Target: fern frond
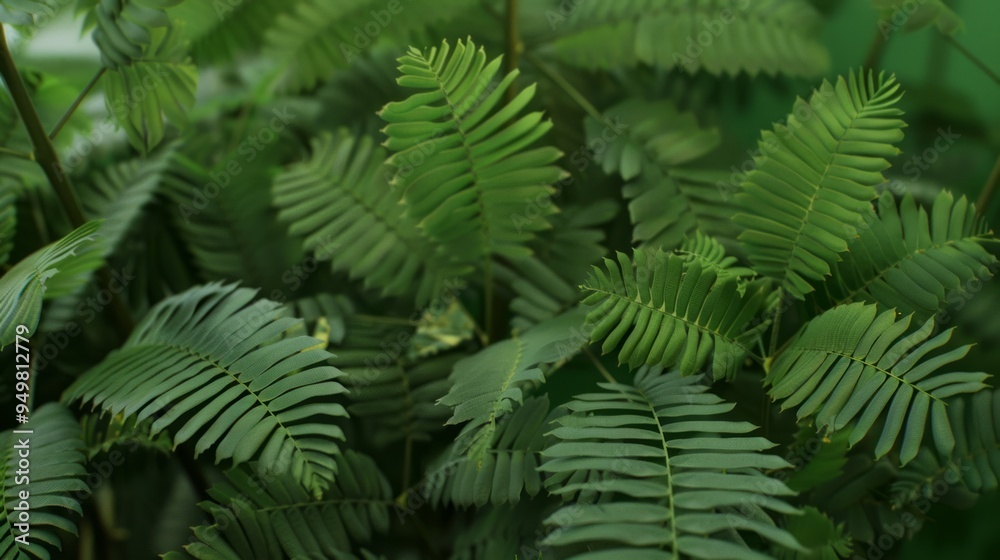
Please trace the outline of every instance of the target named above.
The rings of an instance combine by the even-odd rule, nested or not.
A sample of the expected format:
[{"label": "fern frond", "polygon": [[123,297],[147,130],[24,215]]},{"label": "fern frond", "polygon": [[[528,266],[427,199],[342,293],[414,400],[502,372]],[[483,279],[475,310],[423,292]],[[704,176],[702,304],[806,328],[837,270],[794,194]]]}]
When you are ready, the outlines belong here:
[{"label": "fern frond", "polygon": [[6,24],[20,26],[30,26],[35,24],[41,16],[52,17],[63,4],[55,0],[0,0],[0,24]]},{"label": "fern frond", "polygon": [[560,59],[583,68],[608,70],[644,64],[663,69],[681,68],[691,73],[702,70],[714,75],[736,75],[743,71],[753,76],[759,73],[812,76],[823,73],[829,64],[829,56],[818,39],[822,18],[812,5],[804,0],[756,0],[690,3],[683,0],[621,0],[614,2],[575,3],[569,17],[550,18],[550,22],[560,28],[552,47]]},{"label": "fern frond", "polygon": [[[84,479],[87,473],[84,464],[83,443],[80,438],[80,427],[70,413],[59,404],[49,403],[32,412],[28,423],[17,428],[33,432],[28,434],[5,431],[0,435],[0,479],[3,485],[3,516],[0,520],[0,557],[13,560],[48,559],[52,557],[49,548],[62,550],[61,533],[77,534],[76,518],[83,513],[77,496],[90,489]],[[24,513],[30,523],[30,531],[15,530],[15,524],[25,524]],[[30,459],[30,468],[18,465],[26,456]],[[28,499],[23,501],[22,492],[28,492]]]},{"label": "fern frond", "polygon": [[847,240],[856,235],[859,216],[871,216],[871,201],[876,195],[874,187],[886,182],[881,172],[889,166],[886,160],[899,152],[892,144],[901,140],[904,123],[897,118],[903,113],[894,106],[900,96],[895,78],[862,72],[837,79],[834,85],[826,82],[814,92],[809,101],[797,100],[786,124],[775,125],[774,132],[764,131],[756,168],[748,175],[735,201],[742,211],[732,219],[747,229],[739,236],[757,273],[778,279],[787,292],[800,299],[826,277],[848,247]]},{"label": "fern frond", "polygon": [[[565,406],[571,413],[555,421],[558,427],[551,432],[555,443],[544,449],[541,470],[563,478],[579,471],[596,471],[606,475],[606,479],[549,487],[557,495],[585,490],[598,492],[598,500],[572,502],[546,520],[546,524],[562,526],[543,542],[553,546],[582,548],[581,553],[568,558],[630,558],[668,559],[684,557],[730,559],[768,558],[739,542],[726,539],[728,531],[745,531],[796,550],[804,550],[787,531],[775,526],[764,510],[796,515],[797,510],[783,500],[794,493],[779,481],[766,476],[760,471],[791,466],[779,457],[762,453],[776,445],[764,438],[746,435],[757,428],[750,423],[724,420],[723,415],[736,407],[711,393],[697,379],[676,373],[638,376],[634,385],[599,383],[602,392],[579,395]],[[751,503],[763,517],[753,518],[742,513]]]},{"label": "fern frond", "polygon": [[346,335],[340,343],[330,345],[334,356],[328,361],[346,374],[342,382],[349,388],[348,398],[352,401],[348,408],[353,418],[363,419],[373,430],[371,441],[375,446],[384,446],[409,437],[414,441],[428,441],[431,435],[442,429],[449,415],[449,408],[436,402],[447,393],[450,386],[449,376],[455,363],[463,357],[459,352],[426,359],[411,358],[414,327],[403,325],[398,326],[382,324],[356,317],[347,319]]},{"label": "fern frond", "polygon": [[[535,85],[526,87],[506,104],[502,96],[519,74],[516,70],[494,83],[502,65],[500,57],[487,63],[485,52],[470,41],[457,43],[453,51],[447,42],[425,54],[413,48],[401,59],[399,85],[422,90],[404,101],[389,103],[379,114],[388,124],[383,131],[389,136],[385,144],[393,153],[388,162],[398,170],[392,184],[401,190],[409,215],[430,235],[464,262],[477,262],[494,254],[513,259],[531,255],[525,245],[535,233],[551,227],[546,217],[557,210],[549,199],[554,190],[550,185],[564,176],[564,172],[552,164],[562,156],[554,147],[529,148],[553,126],[538,112],[517,116],[535,94]],[[528,218],[527,208],[538,212],[533,218]]]},{"label": "fern frond", "polygon": [[337,441],[345,436],[332,420],[348,415],[341,405],[331,402],[331,398],[346,391],[337,380],[344,374],[325,363],[331,354],[315,348],[317,341],[306,335],[274,340],[300,322],[296,319],[281,316],[281,306],[266,299],[253,302],[255,290],[211,284],[173,296],[158,304],[141,322],[124,345],[78,379],[63,395],[64,402],[77,401],[116,415],[121,414],[138,422],[159,414],[152,426],[152,435],[169,428],[175,446],[197,437],[194,448],[197,455],[213,448],[217,462],[230,459],[236,465],[257,458],[261,474],[291,472],[311,491],[318,494],[336,474]]},{"label": "fern frond", "polygon": [[455,538],[453,550],[449,560],[535,560],[546,558],[545,553],[534,548],[539,537],[538,528],[545,517],[545,509],[540,508],[537,498],[531,501],[523,501],[514,507],[491,507],[477,508],[475,516],[468,525],[460,530]]},{"label": "fern frond", "polygon": [[261,39],[280,17],[292,11],[300,2],[285,0],[254,0],[237,2],[182,2],[167,10],[171,21],[183,22],[182,32],[185,39],[190,43],[188,50],[196,63],[203,65],[232,63],[243,57],[259,53],[262,47]]},{"label": "fern frond", "polygon": [[442,290],[448,281],[454,283],[473,269],[455,262],[438,243],[427,237],[405,213],[399,202],[399,191],[394,192],[386,180],[393,174],[383,163],[387,154],[367,136],[357,139],[344,128],[334,135],[327,133],[313,140],[311,157],[276,176],[272,189],[274,206],[278,209],[278,219],[289,226],[289,234],[303,238],[304,249],[320,260],[331,260],[333,271],[347,271],[352,279],[363,278],[366,287],[378,287],[384,296],[396,296],[416,292],[416,306],[422,307]]},{"label": "fern frond", "polygon": [[532,256],[509,260],[501,259],[493,263],[493,273],[498,282],[509,287],[513,295],[510,306],[513,316],[511,320],[511,328],[522,331],[562,313],[579,303],[581,296],[577,286],[585,279],[591,268],[608,251],[603,247],[604,232],[598,227],[613,219],[618,210],[617,204],[608,200],[601,200],[586,206],[569,206],[552,217],[553,229],[538,236],[531,244]]},{"label": "fern frond", "polygon": [[700,230],[696,230],[693,237],[686,238],[679,249],[673,252],[687,260],[689,264],[696,262],[700,263],[703,269],[712,268],[720,279],[733,278],[742,279],[754,275],[754,271],[748,267],[735,266],[738,262],[737,258],[726,253],[726,248],[715,238],[705,234]]},{"label": "fern frond", "polygon": [[[242,468],[229,471],[227,481],[208,490],[214,501],[202,503],[202,508],[211,515],[213,524],[193,528],[196,541],[185,546],[185,552],[172,552],[163,556],[168,560],[182,560],[192,558],[238,558],[242,560],[265,560],[311,558],[347,559],[356,557],[351,555],[352,543],[370,542],[377,533],[387,533],[390,522],[389,509],[392,504],[392,492],[389,483],[371,458],[351,450],[336,457],[337,480],[320,498],[311,497],[291,476],[257,477]],[[362,557],[368,559],[377,558],[362,552]]]},{"label": "fern frond", "polygon": [[849,557],[851,552],[851,538],[844,533],[844,525],[835,523],[816,507],[805,507],[801,516],[789,517],[785,527],[808,552],[793,550],[778,546],[774,547],[773,551],[777,560],[836,560]]},{"label": "fern frond", "polygon": [[[176,124],[187,123],[187,113],[194,104],[198,78],[197,69],[190,61],[177,41],[176,34],[170,30],[156,29],[151,32],[151,43],[140,53],[141,57],[122,64],[111,66],[102,79],[106,94],[105,98],[107,109],[126,132],[130,142],[137,150],[147,153],[159,144],[164,138],[164,120]],[[141,6],[133,0],[127,6]]]},{"label": "fern frond", "polygon": [[593,307],[587,316],[587,323],[594,326],[590,338],[593,343],[603,339],[602,352],[609,353],[624,340],[618,362],[634,369],[642,365],[678,366],[683,375],[691,375],[710,364],[716,378],[732,379],[746,356],[753,354],[750,348],[766,324],[751,325],[751,321],[760,309],[764,298],[762,290],[756,289],[744,294],[739,293],[737,279],[719,276],[715,269],[670,253],[638,250],[634,253],[635,271],[629,257],[619,251],[617,264],[609,258],[604,259],[607,276],[598,266],[582,288],[588,294],[583,303]]},{"label": "fern frond", "polygon": [[586,344],[586,336],[582,330],[584,315],[582,309],[576,308],[521,333],[515,333],[512,338],[492,344],[479,352],[456,363],[451,376],[452,388],[438,402],[452,408],[453,414],[446,424],[466,424],[456,446],[456,453],[469,453],[470,458],[478,463],[482,460],[502,418],[523,402],[523,393],[533,384],[545,382],[546,374],[542,367],[567,361]]},{"label": "fern frond", "polygon": [[868,434],[880,418],[886,420],[874,452],[878,459],[892,450],[901,437],[900,462],[904,465],[915,457],[923,440],[925,429],[929,421],[935,444],[943,455],[949,455],[956,443],[948,417],[945,400],[957,394],[972,393],[986,388],[987,373],[938,372],[941,368],[964,357],[971,346],[962,346],[932,357],[928,355],[949,342],[953,328],[931,337],[936,324],[932,318],[908,335],[912,315],[897,320],[894,309],[878,313],[876,306],[857,303],[832,309],[815,318],[796,335],[788,349],[778,356],[765,378],[772,399],[783,399],[782,410],[798,406],[798,419],[815,415],[816,426],[827,431],[841,430],[853,422],[849,442],[852,447]]},{"label": "fern frond", "polygon": [[[165,9],[181,2],[183,0],[82,0],[78,5],[78,10],[87,14],[84,26],[84,30],[94,27],[92,37],[101,53],[102,62],[111,71],[130,66],[136,61],[148,57],[147,51],[156,41],[154,35],[172,26]],[[155,52],[155,48],[149,52]]]},{"label": "fern frond", "polygon": [[480,460],[465,455],[446,452],[444,462],[428,474],[420,495],[426,495],[433,506],[450,505],[481,508],[489,503],[498,506],[506,504],[515,505],[520,501],[522,493],[530,497],[536,496],[542,488],[541,476],[538,470],[545,441],[544,434],[550,427],[546,417],[549,411],[549,401],[547,396],[526,398],[522,405],[501,420]]},{"label": "fern frond", "polygon": [[472,0],[413,0],[397,3],[398,11],[389,11],[387,4],[379,4],[366,0],[340,0],[333,2],[322,0],[298,0],[293,10],[280,14],[264,36],[266,54],[274,59],[278,67],[282,69],[281,84],[283,89],[294,92],[310,89],[332,77],[336,69],[345,67],[359,59],[372,44],[387,37],[406,38],[413,31],[434,22],[446,19],[477,4]]},{"label": "fern frond", "polygon": [[915,313],[918,318],[926,319],[938,312],[953,291],[960,290],[974,281],[991,279],[998,260],[983,247],[996,242],[984,220],[977,216],[975,206],[963,197],[956,201],[948,191],[942,191],[935,200],[929,212],[918,205],[909,193],[898,204],[888,191],[879,198],[879,217],[861,230],[860,235],[849,242],[849,250],[837,265],[834,275],[817,288],[816,300],[825,307],[857,300],[881,304],[885,309],[894,308],[902,314]]},{"label": "fern frond", "polygon": [[100,267],[102,263],[100,243],[93,241],[102,225],[101,221],[90,221],[57,241],[33,253],[19,262],[0,278],[0,347],[4,347],[15,341],[17,327],[24,324],[30,334],[34,334],[40,319],[43,301],[71,294],[85,284],[91,272]]},{"label": "fern frond", "polygon": [[172,450],[173,445],[166,433],[162,432],[155,436],[151,434],[152,417],[138,424],[134,417],[128,418],[121,416],[103,416],[96,414],[88,414],[81,417],[82,436],[88,461],[99,454],[108,452],[117,447],[128,446],[130,453],[139,447],[160,452],[165,456]]},{"label": "fern frond", "polygon": [[623,188],[633,226],[633,241],[644,247],[670,249],[677,247],[696,230],[712,235],[734,238],[737,232],[731,220],[733,206],[725,199],[725,190],[716,186],[719,181],[728,181],[728,173],[689,167],[690,162],[698,160],[716,148],[720,141],[718,129],[700,127],[693,114],[679,111],[673,103],[668,101],[649,102],[632,98],[605,111],[605,116],[618,130],[590,118],[584,123],[589,146],[605,148],[595,150],[595,157],[606,173],[617,173],[628,182]]},{"label": "fern frond", "polygon": [[173,152],[173,148],[169,147],[155,156],[122,162],[108,167],[95,177],[80,194],[81,204],[86,215],[104,220],[100,232],[105,257],[111,255],[119,246],[140,217],[144,208],[153,198],[162,180]]},{"label": "fern frond", "polygon": [[970,491],[982,494],[996,490],[1000,485],[1000,390],[992,389],[949,401],[948,415],[955,434],[955,449],[951,460],[958,465],[963,482]]}]

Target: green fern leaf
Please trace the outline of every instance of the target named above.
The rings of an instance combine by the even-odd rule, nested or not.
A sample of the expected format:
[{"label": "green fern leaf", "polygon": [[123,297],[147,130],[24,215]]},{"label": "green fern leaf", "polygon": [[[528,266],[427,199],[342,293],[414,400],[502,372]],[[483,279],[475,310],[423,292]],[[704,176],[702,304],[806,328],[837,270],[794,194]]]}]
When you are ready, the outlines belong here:
[{"label": "green fern leaf", "polygon": [[805,507],[801,516],[789,517],[785,527],[809,552],[788,549],[778,546],[774,547],[775,557],[779,560],[837,560],[841,558],[848,558],[851,552],[851,538],[844,534],[844,524],[836,524],[828,517],[818,509],[814,507]]},{"label": "green fern leaf", "polygon": [[[6,431],[0,434],[0,441],[3,490],[4,514],[0,524],[0,557],[13,560],[47,559],[52,558],[49,547],[61,550],[62,533],[77,535],[77,518],[84,513],[77,497],[90,489],[84,479],[87,473],[84,464],[83,443],[80,438],[80,427],[68,410],[57,404],[49,403],[31,413],[30,421],[17,429],[33,432],[28,434]],[[15,530],[17,524],[25,524],[25,513],[30,524],[30,531]],[[18,463],[29,458],[30,466],[25,468]],[[29,493],[26,501],[20,494],[24,492]],[[20,444],[25,441],[29,442],[27,448]],[[28,509],[22,504],[27,501]]]},{"label": "green fern leaf", "polygon": [[139,57],[124,64],[110,66],[102,81],[106,92],[106,103],[108,111],[125,131],[132,146],[146,154],[164,139],[164,120],[177,124],[187,123],[187,112],[194,104],[198,78],[197,70],[177,43],[175,33],[165,29],[153,29],[151,37],[151,42]]},{"label": "green fern leaf", "polygon": [[718,146],[720,139],[718,130],[701,128],[691,113],[680,112],[670,101],[649,102],[632,98],[605,111],[606,121],[619,124],[613,128],[590,118],[585,122],[588,145],[594,149],[596,158],[606,173],[617,173],[628,182],[623,188],[623,194],[629,201],[629,211],[633,227],[633,241],[644,247],[670,249],[677,247],[696,230],[733,239],[738,231],[731,220],[732,208],[716,183],[728,180],[728,173],[690,167],[690,163],[700,159]]},{"label": "green fern leaf", "polygon": [[597,267],[582,288],[588,295],[583,303],[592,307],[586,323],[593,326],[590,339],[595,342],[603,339],[602,352],[607,354],[624,340],[618,362],[634,369],[642,365],[678,366],[683,375],[692,375],[711,363],[716,378],[733,378],[745,357],[752,354],[750,348],[766,324],[750,325],[763,303],[763,293],[759,288],[744,294],[740,294],[736,278],[720,277],[715,267],[662,251],[651,253],[635,251],[635,271],[632,262],[624,253],[618,253],[618,263],[606,258],[604,262],[608,275]]},{"label": "green fern leaf", "polygon": [[[534,85],[525,88],[508,103],[502,104],[504,93],[519,74],[516,70],[494,83],[501,66],[499,57],[487,63],[486,54],[471,42],[457,42],[454,52],[445,41],[439,49],[433,48],[426,54],[413,48],[401,59],[399,85],[422,90],[405,101],[390,103],[379,114],[388,123],[384,130],[389,139],[384,143],[393,153],[388,162],[398,170],[392,184],[401,189],[408,213],[430,235],[464,262],[476,262],[493,255],[515,258],[531,255],[525,245],[537,232],[551,227],[546,217],[557,210],[549,199],[554,190],[550,185],[564,176],[564,172],[553,164],[562,154],[552,146],[527,149],[553,126],[537,112],[517,117],[536,92]],[[527,207],[539,215],[528,219]]]},{"label": "green fern leaf", "polygon": [[411,0],[377,4],[367,0],[340,0],[333,2],[322,0],[299,0],[290,12],[280,14],[265,35],[265,53],[274,59],[281,71],[280,85],[283,90],[295,92],[313,88],[332,77],[337,69],[345,67],[359,59],[372,44],[387,37],[407,38],[413,30],[451,17],[477,4],[472,0]]},{"label": "green fern leaf", "polygon": [[355,138],[344,128],[334,135],[325,134],[313,140],[311,159],[295,165],[278,175],[273,184],[273,202],[278,211],[278,219],[288,225],[290,235],[302,237],[305,250],[314,254],[318,260],[331,260],[333,271],[348,271],[352,278],[363,278],[366,286],[380,288],[383,296],[395,296],[416,292],[416,306],[423,306],[441,292],[447,282],[455,283],[472,269],[457,263],[433,240],[424,235],[399,204],[399,192],[394,192],[386,180],[393,173],[383,165],[385,150],[376,147],[369,137]]},{"label": "green fern leaf", "polygon": [[[340,559],[357,558],[351,554],[351,543],[369,542],[379,533],[388,532],[390,522],[389,509],[392,504],[392,489],[372,458],[350,450],[336,457],[338,476],[335,483],[318,498],[314,498],[302,489],[294,478],[287,476],[257,477],[241,468],[229,472],[227,480],[208,491],[214,501],[200,504],[212,517],[213,524],[193,528],[196,541],[186,546],[184,552],[172,552],[164,555],[165,560],[212,559],[270,560],[290,558],[323,558]],[[377,558],[362,552],[362,558]]]},{"label": "green fern leaf", "polygon": [[948,414],[955,436],[955,448],[949,459],[958,466],[964,485],[972,492],[983,494],[997,490],[1000,485],[1000,391],[993,389],[949,401]]},{"label": "green fern leaf", "polygon": [[564,61],[588,69],[616,69],[644,64],[663,69],[681,68],[691,73],[702,70],[714,75],[736,75],[743,71],[753,76],[761,72],[772,75],[779,73],[803,76],[822,74],[829,65],[829,56],[818,39],[822,19],[811,3],[804,0],[739,0],[691,3],[681,0],[620,0],[613,2],[582,2],[574,4],[568,19],[554,10],[550,22],[559,33],[551,48]]},{"label": "green fern leaf", "polygon": [[156,34],[170,27],[171,23],[165,9],[181,2],[183,0],[81,0],[76,8],[87,15],[84,25],[84,31],[94,27],[92,36],[101,53],[103,63],[108,69],[113,70],[131,65],[137,60],[148,57],[147,50],[157,42]]},{"label": "green fern leaf", "polygon": [[918,318],[925,319],[937,313],[948,300],[948,295],[973,283],[991,278],[998,260],[983,247],[996,242],[984,220],[977,216],[975,206],[962,197],[957,202],[949,192],[941,191],[929,212],[917,206],[911,195],[905,195],[898,207],[892,195],[886,191],[879,199],[879,217],[861,230],[860,235],[849,242],[849,250],[837,265],[834,275],[817,288],[816,299],[824,307],[857,300],[881,304],[885,309],[894,308],[902,314],[915,313]]},{"label": "green fern leaf", "polygon": [[886,159],[899,153],[893,144],[902,138],[901,111],[895,108],[899,87],[894,77],[861,73],[837,80],[835,86],[825,81],[808,102],[798,99],[786,123],[764,132],[756,169],[748,175],[736,200],[742,211],[732,219],[747,229],[739,237],[758,273],[778,279],[787,292],[800,299],[828,275],[848,247],[847,240],[857,235],[859,216],[871,216],[871,201],[876,195],[874,187],[886,182],[881,172],[889,166]]},{"label": "green fern leaf", "polygon": [[292,472],[305,487],[318,494],[336,474],[337,441],[345,436],[331,421],[348,415],[342,406],[331,402],[331,397],[346,391],[337,380],[343,373],[325,363],[331,354],[315,348],[318,341],[306,335],[274,340],[300,321],[282,316],[280,305],[265,299],[252,304],[256,291],[211,283],[166,299],[151,310],[123,346],[77,380],[63,395],[64,402],[77,401],[140,422],[156,415],[151,434],[170,428],[175,446],[195,438],[195,455],[214,449],[216,461],[230,460],[237,465],[257,458],[261,474]]},{"label": "green fern leaf", "polygon": [[885,418],[885,423],[875,449],[876,459],[886,455],[901,438],[900,461],[903,466],[915,457],[924,437],[925,428],[929,422],[934,441],[944,455],[950,454],[955,442],[946,407],[946,399],[957,394],[976,392],[985,388],[986,373],[938,373],[939,369],[964,357],[971,346],[962,346],[933,357],[927,355],[949,342],[953,328],[931,337],[935,329],[934,319],[930,319],[914,332],[906,334],[913,316],[897,319],[894,309],[878,313],[876,306],[857,303],[831,309],[813,320],[793,339],[789,348],[778,356],[766,377],[772,399],[783,399],[782,410],[798,406],[798,419],[815,415],[816,427],[830,431],[842,430],[853,422],[849,443],[852,447],[870,432],[878,418]]},{"label": "green fern leaf", "polygon": [[[782,499],[794,493],[783,484],[760,471],[791,466],[779,457],[761,453],[775,445],[764,438],[745,435],[757,428],[749,423],[724,420],[722,416],[736,407],[713,394],[694,377],[684,377],[677,373],[659,375],[647,373],[636,377],[635,385],[600,383],[603,392],[579,395],[565,406],[571,413],[555,421],[558,427],[551,432],[555,443],[545,448],[541,470],[551,474],[556,482],[580,471],[600,472],[601,478],[587,482],[564,484],[557,482],[548,487],[556,494],[570,494],[584,490],[598,493],[597,501],[577,499],[552,515],[545,524],[562,527],[544,540],[547,545],[570,548],[568,558],[591,559],[633,558],[664,559],[679,558],[762,559],[768,556],[750,550],[745,544],[724,538],[729,530],[752,532],[769,541],[805,551],[788,532],[775,526],[764,510],[788,514],[799,513]],[[752,503],[761,517],[742,515]]]},{"label": "green fern leaf", "polygon": [[480,461],[463,454],[444,453],[445,461],[430,472],[419,491],[421,496],[427,496],[433,506],[452,505],[463,507],[482,507],[489,503],[498,506],[508,504],[512,506],[518,504],[523,494],[532,497],[536,496],[542,488],[541,476],[538,470],[541,460],[541,452],[545,442],[544,433],[550,427],[547,417],[549,410],[548,396],[525,398],[524,403],[500,422]]},{"label": "green fern leaf", "polygon": [[5,265],[9,260],[10,254],[14,247],[14,237],[16,233],[17,223],[17,218],[16,207],[17,197],[12,189],[0,186],[0,265]]},{"label": "green fern leaf", "polygon": [[532,384],[543,383],[547,376],[543,366],[565,362],[584,346],[587,337],[582,330],[584,314],[578,307],[521,333],[517,333],[510,339],[492,344],[478,353],[455,364],[451,377],[452,387],[438,402],[452,408],[454,412],[446,424],[465,424],[456,448],[456,453],[468,452],[471,459],[477,463],[483,459],[498,427],[498,421],[523,402],[523,394]]},{"label": "green fern leaf", "polygon": [[34,334],[40,319],[43,301],[71,294],[83,286],[89,278],[90,273],[102,265],[100,244],[93,241],[102,225],[101,221],[91,221],[61,239],[33,253],[18,263],[0,279],[0,347],[4,347],[15,341],[17,326],[24,325],[30,334]]},{"label": "green fern leaf", "polygon": [[31,26],[36,24],[41,16],[52,17],[60,7],[62,3],[57,0],[0,0],[0,24],[6,24],[20,26]]}]

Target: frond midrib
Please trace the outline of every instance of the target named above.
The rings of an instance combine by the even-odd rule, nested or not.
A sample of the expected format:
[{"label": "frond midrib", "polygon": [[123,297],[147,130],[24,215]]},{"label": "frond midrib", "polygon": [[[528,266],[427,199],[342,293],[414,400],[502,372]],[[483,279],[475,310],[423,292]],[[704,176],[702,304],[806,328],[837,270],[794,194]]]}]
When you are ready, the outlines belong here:
[{"label": "frond midrib", "polygon": [[669,449],[662,425],[651,400],[647,396],[641,387],[636,386],[635,388],[644,399],[656,426],[661,443],[665,464],[670,517],[669,528],[671,533],[672,553],[673,560],[679,560],[678,532],[676,526],[676,515],[675,511],[673,483]]},{"label": "frond midrib", "polygon": [[713,335],[740,348],[750,355],[755,355],[752,351],[736,339],[727,336],[718,331],[708,328],[690,320],[658,308],[655,308],[648,304],[623,295],[600,288],[587,285],[583,285],[582,289],[600,293],[623,300],[635,305],[647,308],[662,315],[684,323],[693,327],[705,333]]},{"label": "frond midrib", "polygon": [[834,305],[840,305],[852,301],[855,296],[860,293],[867,290],[887,273],[891,270],[898,269],[904,262],[914,259],[917,255],[924,254],[931,251],[935,251],[945,247],[953,246],[962,241],[971,241],[986,240],[990,238],[982,234],[977,234],[972,236],[964,237],[957,239],[949,239],[942,242],[934,242],[930,246],[919,248],[915,251],[908,251],[901,257],[895,260],[883,269],[874,268],[879,272],[863,282],[861,286],[853,290],[844,297],[835,301]]},{"label": "frond midrib", "polygon": [[907,385],[917,392],[922,393],[935,400],[947,406],[947,402],[922,389],[916,385],[896,375],[890,371],[884,369],[875,364],[848,354],[842,351],[812,346],[801,346],[796,349],[804,353],[810,351],[839,356],[872,368],[888,377],[894,378],[901,383]]},{"label": "frond midrib", "polygon": [[[420,60],[425,66],[427,70],[433,74],[436,83],[449,110],[449,118],[454,122],[469,168],[469,172],[472,177],[472,187],[476,194],[476,204],[479,211],[478,222],[480,226],[478,230],[486,266],[489,266],[491,247],[489,231],[490,227],[489,220],[485,219],[487,213],[485,205],[477,167],[477,162],[472,155],[472,148],[469,144],[466,132],[463,127],[463,122],[459,117],[456,107],[444,86],[444,82],[441,75],[427,60],[421,53]],[[441,66],[446,67],[447,63]]]}]

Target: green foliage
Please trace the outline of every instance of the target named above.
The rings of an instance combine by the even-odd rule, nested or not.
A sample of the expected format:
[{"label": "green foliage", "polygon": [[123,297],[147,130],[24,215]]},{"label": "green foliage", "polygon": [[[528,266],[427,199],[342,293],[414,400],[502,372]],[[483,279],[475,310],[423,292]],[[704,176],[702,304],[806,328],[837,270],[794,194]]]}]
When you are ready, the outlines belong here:
[{"label": "green foliage", "polygon": [[764,325],[751,325],[751,321],[761,308],[763,293],[758,289],[742,295],[735,277],[717,272],[717,267],[669,253],[635,251],[635,272],[631,260],[624,253],[618,253],[618,263],[604,258],[607,275],[598,267],[582,288],[589,294],[583,303],[592,307],[586,321],[592,325],[591,341],[603,340],[602,351],[607,354],[625,340],[617,360],[633,369],[643,365],[672,367],[676,365],[685,376],[702,370],[710,360],[716,379],[734,377],[743,359],[752,353],[752,346]]},{"label": "green foliage", "polygon": [[563,172],[553,164],[562,154],[552,146],[527,149],[549,130],[553,123],[543,120],[540,111],[517,117],[534,95],[535,86],[526,87],[508,103],[501,103],[505,92],[518,76],[517,70],[506,75],[497,84],[492,81],[500,70],[501,58],[487,62],[486,54],[471,41],[457,43],[453,52],[448,43],[424,53],[415,48],[399,60],[402,76],[398,80],[400,86],[422,90],[404,101],[389,103],[379,114],[388,124],[384,130],[388,138],[385,145],[394,152],[387,162],[398,170],[390,185],[401,190],[410,216],[434,239],[465,263],[493,255],[515,258],[531,255],[524,246],[536,232],[551,227],[545,217],[557,210],[552,203],[542,206],[538,218],[523,217],[526,201],[545,199],[553,192],[549,185],[563,177]]},{"label": "green foliage", "polygon": [[336,475],[335,456],[340,452],[335,440],[344,438],[340,428],[325,422],[348,415],[342,406],[328,401],[333,396],[346,390],[337,380],[343,374],[334,367],[322,365],[330,354],[315,348],[317,341],[308,335],[278,339],[297,323],[296,318],[280,317],[277,303],[255,299],[254,290],[212,284],[166,299],[153,309],[124,346],[81,377],[63,395],[66,402],[80,401],[116,415],[123,414],[139,422],[157,415],[151,429],[154,434],[170,427],[174,447],[196,437],[195,455],[214,449],[216,461],[230,460],[237,465],[256,458],[261,475],[291,473],[317,496]]},{"label": "green foliage", "polygon": [[[77,519],[83,513],[78,497],[80,492],[86,490],[83,445],[80,435],[80,427],[68,410],[54,402],[41,407],[31,415],[31,421],[16,428],[27,432],[17,433],[8,430],[0,434],[0,441],[3,489],[4,513],[0,528],[4,537],[0,542],[3,558],[18,560],[37,558],[47,560],[53,557],[42,543],[62,551],[62,540],[65,534],[77,535]],[[30,521],[30,531],[21,530],[16,533],[11,529],[16,525]],[[30,469],[18,464],[26,456],[30,457]]]},{"label": "green foliage", "polygon": [[26,334],[35,332],[42,312],[43,300],[69,295],[81,286],[92,271],[102,264],[101,251],[95,237],[101,226],[101,221],[91,221],[55,242],[33,253],[19,262],[0,278],[0,300],[3,310],[0,319],[0,346],[7,346],[15,341],[17,327],[22,324],[26,329]]},{"label": "green foliage", "polygon": [[861,73],[837,80],[834,86],[827,81],[806,101],[798,99],[786,123],[763,133],[756,169],[748,175],[736,200],[742,211],[732,219],[746,228],[739,236],[756,271],[781,281],[781,286],[798,299],[814,290],[814,285],[826,277],[848,247],[847,240],[856,235],[858,218],[871,213],[869,201],[875,197],[874,187],[886,182],[880,171],[890,166],[885,158],[895,156],[899,150],[892,145],[902,139],[903,122],[897,118],[903,113],[894,106],[899,97],[899,86],[894,77]]},{"label": "green foliage", "polygon": [[[339,559],[449,558],[453,560],[792,559],[963,557],[1000,546],[981,519],[994,519],[1000,468],[1000,398],[991,378],[1000,357],[996,240],[998,131],[984,27],[999,10],[990,3],[806,0],[484,0],[76,0],[0,0],[0,222],[0,407],[5,516],[0,532],[2,558]],[[30,492],[30,538],[19,524],[21,492]],[[30,457],[19,454],[21,438],[31,439]]]},{"label": "green foliage", "polygon": [[953,328],[934,336],[935,323],[932,318],[915,330],[909,331],[912,315],[897,320],[896,310],[878,312],[876,306],[855,303],[827,311],[809,323],[772,365],[766,381],[771,387],[769,394],[775,399],[784,399],[782,409],[798,406],[797,417],[815,416],[818,427],[832,431],[853,425],[849,441],[852,446],[865,437],[884,412],[886,421],[875,449],[876,459],[893,449],[902,432],[900,462],[904,465],[915,457],[923,440],[924,430],[929,421],[935,445],[943,455],[948,456],[956,446],[946,407],[946,399],[957,394],[974,392],[986,388],[987,374],[959,372],[938,373],[939,369],[964,357],[971,347],[964,345],[930,358],[931,353],[949,343]]},{"label": "green foliage", "polygon": [[[555,494],[594,492],[601,496],[591,501],[580,498],[551,516],[545,523],[562,527],[547,538],[547,544],[562,547],[585,545],[602,551],[578,554],[571,558],[613,558],[625,555],[653,559],[677,558],[681,555],[699,558],[768,558],[724,537],[726,531],[745,531],[790,548],[804,550],[791,534],[749,513],[767,510],[793,515],[798,512],[784,500],[794,493],[781,483],[762,474],[761,469],[779,469],[790,466],[781,458],[761,452],[776,445],[762,437],[744,435],[756,429],[752,424],[723,419],[735,405],[724,402],[696,379],[675,373],[658,375],[648,370],[636,376],[635,385],[600,383],[603,392],[582,394],[566,405],[570,413],[555,421],[559,427],[553,431],[555,443],[545,448],[542,470],[553,475],[546,483]],[[583,471],[594,471],[602,475],[597,480],[576,482],[573,476]]]}]

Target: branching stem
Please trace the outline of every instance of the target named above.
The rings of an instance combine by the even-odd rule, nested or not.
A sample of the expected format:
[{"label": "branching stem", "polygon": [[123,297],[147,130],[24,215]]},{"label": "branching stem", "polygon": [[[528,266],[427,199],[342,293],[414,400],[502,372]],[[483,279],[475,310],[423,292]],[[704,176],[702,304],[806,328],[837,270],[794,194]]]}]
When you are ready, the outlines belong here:
[{"label": "branching stem", "polygon": [[54,140],[78,108],[82,102],[94,87],[106,71],[106,67],[102,67],[95,75],[80,93],[62,117],[53,130],[49,134],[49,139]]}]

